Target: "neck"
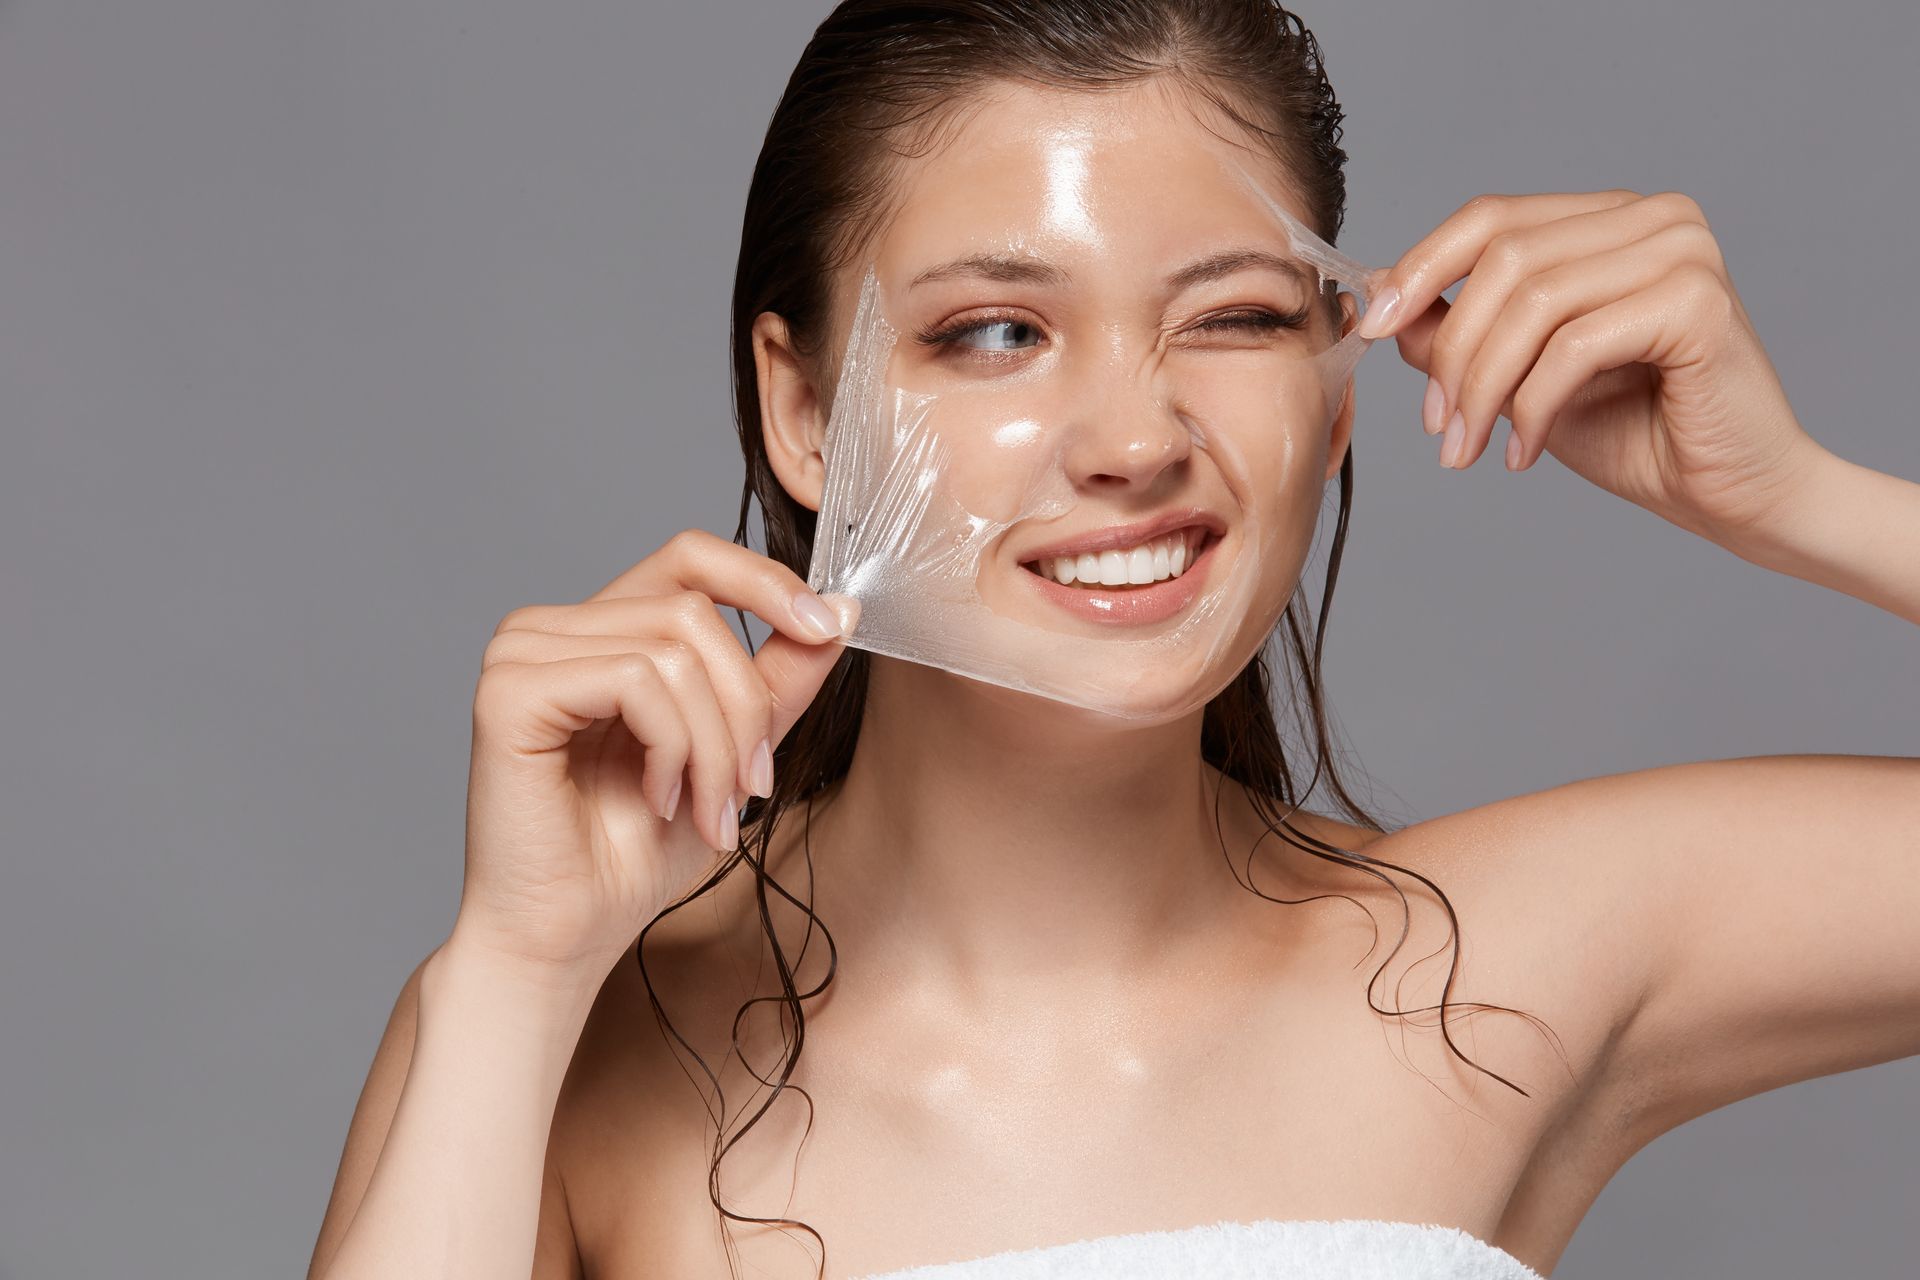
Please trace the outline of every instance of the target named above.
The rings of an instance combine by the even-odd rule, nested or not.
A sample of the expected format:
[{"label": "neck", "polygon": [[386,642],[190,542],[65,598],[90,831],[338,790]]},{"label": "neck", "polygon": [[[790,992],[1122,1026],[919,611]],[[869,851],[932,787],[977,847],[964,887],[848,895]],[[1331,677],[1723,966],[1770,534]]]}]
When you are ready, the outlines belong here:
[{"label": "neck", "polygon": [[[1231,904],[1249,897],[1230,872],[1215,825],[1215,792],[1222,780],[1200,757],[1201,712],[1148,728],[898,661],[874,659],[860,734],[848,773],[830,803],[815,812],[812,841],[814,900],[843,958],[859,955],[862,968],[960,993],[986,994],[1032,980],[1095,969],[1121,978],[1160,969],[1181,941],[1218,928]],[[1236,830],[1238,787],[1229,782],[1219,810],[1223,830]],[[805,872],[788,887],[802,895]]]}]

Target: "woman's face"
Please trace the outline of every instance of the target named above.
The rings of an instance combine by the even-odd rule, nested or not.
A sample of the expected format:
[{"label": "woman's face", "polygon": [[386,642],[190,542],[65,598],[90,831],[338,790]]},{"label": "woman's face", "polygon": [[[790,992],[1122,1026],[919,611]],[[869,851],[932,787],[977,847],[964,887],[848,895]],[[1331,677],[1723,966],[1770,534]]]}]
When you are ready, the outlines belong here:
[{"label": "woman's face", "polygon": [[[979,605],[1045,640],[1028,661],[1076,669],[1109,662],[1137,717],[1167,718],[1205,703],[1253,656],[1281,614],[1301,571],[1345,423],[1310,359],[1338,339],[1312,267],[1298,263],[1284,229],[1235,174],[1240,164],[1300,220],[1307,214],[1266,154],[1227,142],[1200,122],[1197,101],[1159,81],[1099,94],[1000,84],[964,109],[930,155],[901,161],[893,190],[896,212],[840,286],[839,315],[850,316],[867,262],[873,266],[886,319],[896,332],[887,381],[911,393],[947,448],[934,483],[994,536],[967,571]],[[1215,113],[1213,128],[1239,136]]]}]

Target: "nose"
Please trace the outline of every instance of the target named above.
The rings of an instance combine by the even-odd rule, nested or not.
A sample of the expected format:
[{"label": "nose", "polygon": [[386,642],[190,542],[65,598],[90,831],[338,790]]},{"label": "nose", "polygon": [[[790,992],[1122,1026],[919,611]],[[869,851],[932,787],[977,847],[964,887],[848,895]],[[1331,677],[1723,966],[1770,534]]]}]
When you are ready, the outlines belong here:
[{"label": "nose", "polygon": [[1070,411],[1072,426],[1063,451],[1063,464],[1074,485],[1081,490],[1120,493],[1149,490],[1164,476],[1175,475],[1194,449],[1192,436],[1170,399],[1154,386],[1155,379],[1148,373],[1124,374],[1108,366],[1093,386],[1086,387]]}]

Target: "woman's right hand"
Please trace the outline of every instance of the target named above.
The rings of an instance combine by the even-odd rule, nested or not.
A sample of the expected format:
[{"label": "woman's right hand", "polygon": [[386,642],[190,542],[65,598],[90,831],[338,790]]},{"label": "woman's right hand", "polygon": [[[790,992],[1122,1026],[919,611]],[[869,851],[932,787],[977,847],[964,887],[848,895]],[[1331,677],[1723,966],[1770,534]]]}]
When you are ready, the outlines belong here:
[{"label": "woman's right hand", "polygon": [[[464,888],[453,933],[544,972],[597,984],[645,926],[738,843],[737,810],[746,793],[771,794],[771,752],[819,690],[845,645],[837,638],[857,620],[857,604],[840,597],[843,618],[784,565],[708,533],[687,529],[581,604],[519,607],[503,618],[485,652],[474,702]],[[715,605],[745,608],[774,630],[751,658]]]}]

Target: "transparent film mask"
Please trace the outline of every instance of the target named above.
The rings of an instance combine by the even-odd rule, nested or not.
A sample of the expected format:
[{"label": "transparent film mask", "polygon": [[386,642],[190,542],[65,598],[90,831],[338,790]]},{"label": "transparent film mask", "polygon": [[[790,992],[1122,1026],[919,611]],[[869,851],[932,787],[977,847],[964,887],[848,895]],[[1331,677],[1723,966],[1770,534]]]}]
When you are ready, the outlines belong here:
[{"label": "transparent film mask", "polygon": [[[807,584],[817,592],[847,594],[861,606],[848,645],[1133,721],[1165,721],[1201,707],[1233,678],[1277,624],[1293,585],[1262,581],[1278,571],[1290,536],[1250,498],[1336,417],[1367,338],[1328,336],[1322,291],[1337,281],[1366,303],[1380,275],[1329,246],[1284,209],[1249,171],[1224,160],[1272,236],[1265,248],[1301,267],[1300,297],[1311,315],[1304,329],[1236,337],[1224,346],[1123,340],[1109,327],[1069,352],[1050,350],[1008,373],[950,372],[889,323],[890,300],[869,265],[850,330],[824,442],[825,479]],[[1198,505],[1183,488],[1148,502],[1139,491],[1109,496],[1088,463],[1117,449],[1188,461],[1219,473]],[[1186,535],[1126,540],[1137,545],[1061,559],[1031,552],[1158,516],[1190,526]],[[1204,535],[1191,530],[1197,505],[1219,523]]]}]

